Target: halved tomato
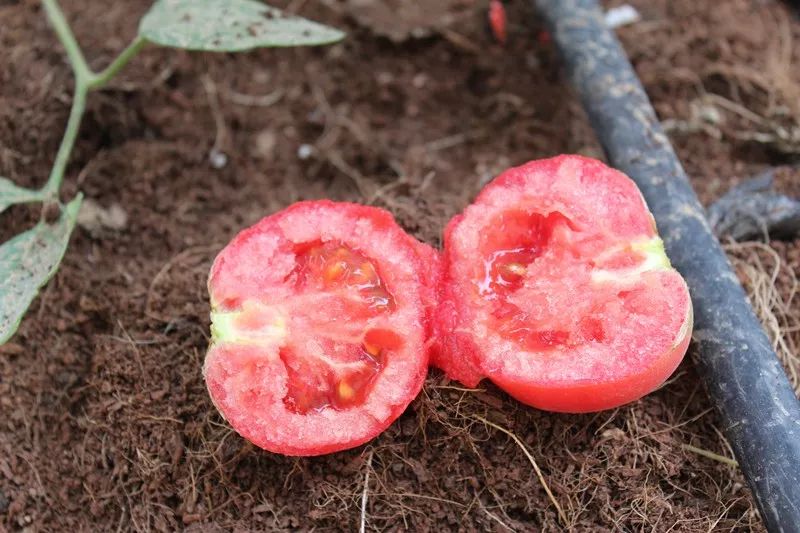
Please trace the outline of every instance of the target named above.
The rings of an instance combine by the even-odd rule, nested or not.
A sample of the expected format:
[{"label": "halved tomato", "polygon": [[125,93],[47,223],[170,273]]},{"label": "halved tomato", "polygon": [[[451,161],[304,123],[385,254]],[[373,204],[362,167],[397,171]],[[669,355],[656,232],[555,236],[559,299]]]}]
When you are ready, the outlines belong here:
[{"label": "halved tomato", "polygon": [[444,291],[437,315],[437,346],[432,362],[454,379],[473,387],[485,376],[523,403],[544,409],[565,412],[586,412],[611,408],[637,399],[658,387],[675,369],[687,350],[692,326],[692,307],[686,283],[670,265],[649,210],[635,184],[623,174],[595,160],[577,156],[562,156],[533,162],[505,171],[483,190],[473,204],[449,223],[444,236]]},{"label": "halved tomato", "polygon": [[397,418],[419,392],[427,371],[431,316],[435,306],[439,272],[438,253],[404,233],[388,212],[376,208],[326,201],[297,203],[241,232],[217,257],[208,280],[212,309],[212,339],[203,370],[213,403],[238,433],[262,448],[287,455],[317,455],[354,447],[378,435]]}]

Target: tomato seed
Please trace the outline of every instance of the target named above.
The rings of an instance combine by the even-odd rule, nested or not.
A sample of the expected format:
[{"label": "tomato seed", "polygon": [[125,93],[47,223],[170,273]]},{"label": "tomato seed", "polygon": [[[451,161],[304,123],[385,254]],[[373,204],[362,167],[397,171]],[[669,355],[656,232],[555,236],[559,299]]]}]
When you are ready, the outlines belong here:
[{"label": "tomato seed", "polygon": [[369,343],[365,341],[363,344],[364,351],[373,357],[377,358],[381,354],[381,350],[380,346],[374,345]]}]

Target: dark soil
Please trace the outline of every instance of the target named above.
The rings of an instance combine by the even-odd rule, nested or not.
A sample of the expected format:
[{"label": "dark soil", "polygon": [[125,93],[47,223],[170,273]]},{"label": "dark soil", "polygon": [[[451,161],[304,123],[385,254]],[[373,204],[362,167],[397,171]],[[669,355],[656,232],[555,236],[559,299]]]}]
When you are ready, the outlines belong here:
[{"label": "dark soil", "polygon": [[[363,13],[351,17],[350,2],[300,2],[291,2],[303,15],[347,29],[347,41],[327,48],[266,50],[240,55],[193,54],[149,48],[105,91],[93,95],[67,179],[64,200],[80,190],[101,209],[117,208],[113,222],[87,223],[77,230],[62,268],[31,309],[18,334],[0,352],[0,531],[215,530],[358,530],[366,490],[365,520],[368,530],[496,530],[657,531],[762,530],[751,496],[737,468],[687,449],[685,445],[732,457],[690,356],[662,389],[633,405],[589,416],[555,415],[523,407],[489,385],[481,393],[465,392],[433,370],[421,395],[387,432],[359,449],[314,459],[291,459],[259,451],[231,431],[211,405],[200,374],[209,327],[205,278],[214,255],[238,230],[296,200],[325,197],[371,203],[388,208],[412,234],[437,246],[443,226],[499,170],[535,158],[573,151],[602,158],[600,149],[565,81],[556,56],[527,2],[509,2],[510,34],[506,48],[493,43],[484,26],[486,1],[453,1],[453,16],[427,21],[426,31],[386,34]],[[618,31],[704,203],[768,166],[781,166],[780,188],[797,196],[800,173],[792,168],[800,148],[786,133],[800,124],[800,71],[798,19],[780,1],[637,0],[644,19]],[[66,121],[73,78],[37,0],[0,0],[0,174],[24,185],[39,185],[45,180]],[[800,241],[770,245],[732,244],[728,248],[789,368],[798,372],[800,299],[794,297],[795,272],[800,271]],[[102,67],[128,42],[149,2],[63,1],[92,66]],[[37,208],[14,207],[0,217],[0,239],[30,227],[39,216]],[[532,454],[563,513],[562,519],[521,448],[508,435],[481,422],[480,416],[516,434]],[[222,169],[210,164],[212,150],[228,156]]]}]

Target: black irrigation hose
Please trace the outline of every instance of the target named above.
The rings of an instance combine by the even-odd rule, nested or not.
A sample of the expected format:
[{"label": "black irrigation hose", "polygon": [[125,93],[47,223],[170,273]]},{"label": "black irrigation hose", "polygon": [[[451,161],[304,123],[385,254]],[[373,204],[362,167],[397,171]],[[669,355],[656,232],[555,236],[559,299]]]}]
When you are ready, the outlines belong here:
[{"label": "black irrigation hose", "polygon": [[545,19],[566,64],[572,86],[577,92],[612,165],[631,176],[639,186],[654,214],[672,262],[687,280],[695,307],[695,330],[693,337],[699,356],[698,362],[712,400],[719,411],[726,434],[757,501],[763,519],[770,532],[800,531],[800,404],[719,243],[713,235],[701,206],[659,122],[642,86],[616,37],[604,24],[601,12],[595,0],[533,0],[534,5]]}]

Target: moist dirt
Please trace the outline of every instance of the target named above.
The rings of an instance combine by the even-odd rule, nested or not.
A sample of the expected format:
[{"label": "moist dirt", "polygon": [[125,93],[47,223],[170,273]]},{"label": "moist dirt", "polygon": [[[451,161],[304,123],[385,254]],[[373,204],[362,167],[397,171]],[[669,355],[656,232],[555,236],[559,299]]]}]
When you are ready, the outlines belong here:
[{"label": "moist dirt", "polygon": [[[238,230],[297,200],[323,197],[384,206],[411,234],[438,247],[444,223],[467,204],[486,181],[508,166],[559,153],[603,154],[564,78],[556,52],[528,2],[508,1],[509,37],[506,47],[494,43],[485,25],[486,1],[466,0],[437,3],[434,17],[398,8],[396,25],[381,7],[366,2],[293,0],[274,3],[348,31],[347,41],[327,48],[265,50],[244,54],[195,54],[148,48],[104,91],[93,94],[66,180],[65,201],[80,189],[90,201],[59,273],[34,303],[17,335],[0,350],[0,531],[144,531],[359,530],[466,531],[729,531],[764,530],[693,363],[694,350],[663,388],[636,403],[610,411],[582,416],[551,414],[521,406],[490,384],[469,392],[432,370],[421,395],[382,436],[356,449],[319,458],[288,458],[263,452],[233,433],[211,405],[200,373],[210,325],[205,279],[213,257]],[[637,0],[643,20],[617,30],[703,202],[708,204],[736,183],[776,166],[780,191],[800,194],[800,46],[800,19],[778,0],[716,2]],[[36,0],[0,0],[0,174],[21,184],[36,187],[45,181],[68,115],[72,78],[64,56]],[[795,273],[800,271],[800,241],[725,245],[796,385],[800,310]],[[149,1],[64,0],[63,5],[93,67],[102,67],[131,39]],[[0,216],[2,240],[36,223],[40,209],[14,206]]]}]

